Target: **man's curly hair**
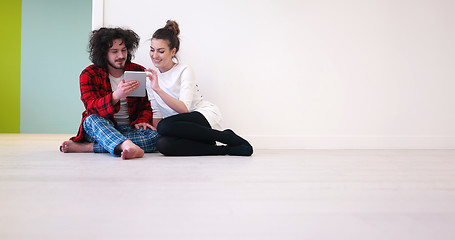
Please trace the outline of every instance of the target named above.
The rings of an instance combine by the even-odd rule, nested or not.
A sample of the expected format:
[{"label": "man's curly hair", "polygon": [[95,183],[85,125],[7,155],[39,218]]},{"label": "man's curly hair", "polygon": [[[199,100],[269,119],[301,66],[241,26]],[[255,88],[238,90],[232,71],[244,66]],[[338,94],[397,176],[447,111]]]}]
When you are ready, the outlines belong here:
[{"label": "man's curly hair", "polygon": [[88,49],[90,55],[89,57],[92,63],[100,67],[107,67],[108,63],[107,56],[108,51],[113,45],[113,41],[116,39],[122,39],[126,47],[128,52],[126,62],[129,63],[134,57],[134,53],[139,45],[140,37],[133,31],[128,29],[116,28],[104,28],[104,27],[97,30],[92,31],[91,34]]}]

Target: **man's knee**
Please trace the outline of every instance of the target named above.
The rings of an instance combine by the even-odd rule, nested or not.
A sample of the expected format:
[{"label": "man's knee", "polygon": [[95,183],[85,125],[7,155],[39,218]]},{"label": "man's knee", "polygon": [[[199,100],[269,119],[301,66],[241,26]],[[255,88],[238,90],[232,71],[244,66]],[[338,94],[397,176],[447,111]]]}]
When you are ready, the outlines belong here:
[{"label": "man's knee", "polygon": [[93,121],[98,121],[104,118],[102,118],[102,117],[96,114],[92,114],[88,116],[87,116],[84,121],[90,122]]},{"label": "man's knee", "polygon": [[88,124],[98,123],[99,122],[103,122],[110,125],[113,125],[112,121],[111,121],[108,119],[102,117],[96,114],[92,114],[88,116],[87,116],[84,121],[84,126]]},{"label": "man's knee", "polygon": [[94,114],[87,116],[84,120],[83,125],[84,123],[84,128],[85,126],[86,125],[90,124],[95,121],[96,121],[96,118],[97,120],[99,116],[95,114]]},{"label": "man's knee", "polygon": [[108,119],[107,119],[95,114],[93,114],[86,117],[83,122],[83,127],[84,131],[90,135],[93,135],[94,131],[96,131],[96,129],[98,129],[103,126],[106,127],[112,127],[114,126],[113,122]]},{"label": "man's knee", "polygon": [[135,129],[133,130],[135,135],[138,134],[139,134],[138,136],[149,138],[157,138],[159,136],[158,132],[149,128],[145,129],[141,128],[137,129]]}]

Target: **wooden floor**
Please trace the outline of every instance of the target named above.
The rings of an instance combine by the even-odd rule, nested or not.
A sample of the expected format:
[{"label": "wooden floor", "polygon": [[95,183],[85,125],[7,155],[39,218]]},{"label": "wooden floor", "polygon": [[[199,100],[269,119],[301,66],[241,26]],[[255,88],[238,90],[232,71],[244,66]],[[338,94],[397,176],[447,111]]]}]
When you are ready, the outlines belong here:
[{"label": "wooden floor", "polygon": [[54,135],[0,134],[0,240],[21,239],[78,239],[160,239],[234,240],[355,239],[439,239],[455,239],[455,150],[266,150],[256,149],[253,157],[165,157],[157,153],[147,154],[142,159],[125,161],[106,154],[66,154],[58,152],[58,146],[69,135]]}]

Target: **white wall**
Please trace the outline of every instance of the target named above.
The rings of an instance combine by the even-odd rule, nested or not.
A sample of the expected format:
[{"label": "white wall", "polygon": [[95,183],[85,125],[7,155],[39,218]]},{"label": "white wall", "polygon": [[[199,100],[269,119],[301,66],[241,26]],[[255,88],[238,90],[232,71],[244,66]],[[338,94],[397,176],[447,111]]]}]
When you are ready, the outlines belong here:
[{"label": "white wall", "polygon": [[356,0],[339,1],[333,0],[312,1],[306,0],[177,0],[168,2],[143,0],[104,0],[104,13],[99,11],[93,16],[103,15],[104,26],[122,26],[132,28],[141,36],[142,42],[135,61],[148,67],[152,66],[148,56],[149,39],[155,30],[163,26],[167,19],[175,19],[181,26],[181,45],[180,60],[194,67],[203,93],[206,98],[220,106],[224,115],[225,126],[233,129],[250,140],[256,148],[455,148],[455,114],[453,106],[455,102],[455,27],[455,1],[433,0],[410,1]]}]

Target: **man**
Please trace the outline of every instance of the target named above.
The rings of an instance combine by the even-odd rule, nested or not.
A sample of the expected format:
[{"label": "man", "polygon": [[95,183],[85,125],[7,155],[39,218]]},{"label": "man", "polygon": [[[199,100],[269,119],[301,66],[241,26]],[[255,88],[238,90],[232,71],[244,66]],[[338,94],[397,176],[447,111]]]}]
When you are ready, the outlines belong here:
[{"label": "man", "polygon": [[142,158],[145,152],[152,152],[156,150],[156,143],[158,136],[156,130],[152,125],[152,110],[147,97],[128,97],[129,94],[139,87],[139,82],[134,80],[126,81],[123,78],[124,71],[144,71],[144,67],[131,62],[133,55],[139,44],[139,36],[131,30],[116,28],[101,28],[92,32],[89,43],[90,60],[94,63],[82,71],[80,78],[81,99],[86,109],[82,114],[82,121],[77,135],[66,141],[60,146],[60,151],[67,153],[72,152],[108,152],[113,155],[120,156],[124,159]]}]

